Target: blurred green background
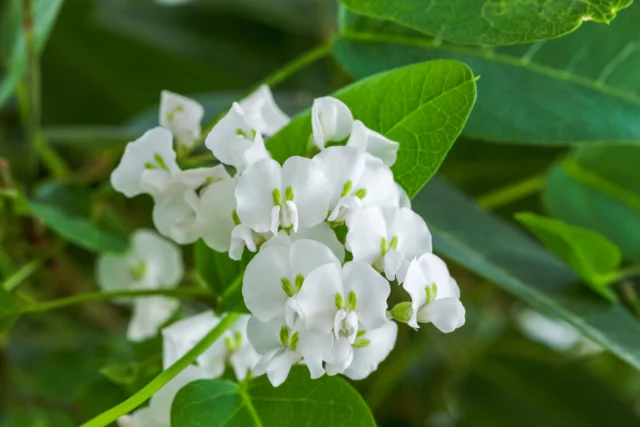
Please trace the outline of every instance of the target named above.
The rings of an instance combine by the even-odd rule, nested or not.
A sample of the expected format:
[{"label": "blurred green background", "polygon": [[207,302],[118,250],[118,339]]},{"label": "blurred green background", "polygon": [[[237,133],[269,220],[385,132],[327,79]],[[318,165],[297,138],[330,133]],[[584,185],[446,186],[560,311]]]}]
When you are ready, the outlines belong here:
[{"label": "blurred green background", "polygon": [[[172,6],[141,0],[67,0],[62,6],[41,60],[43,132],[52,146],[70,165],[71,174],[66,185],[80,196],[68,208],[87,211],[95,222],[125,234],[139,226],[150,226],[150,202],[144,198],[127,200],[104,187],[125,143],[156,123],[160,91],[166,89],[197,98],[205,105],[208,117],[213,117],[265,77],[300,54],[330,39],[336,30],[337,5],[331,0],[210,0]],[[582,352],[574,346],[560,351],[527,337],[518,323],[524,306],[496,286],[455,265],[451,268],[461,287],[467,314],[466,327],[446,336],[426,327],[413,334],[403,327],[394,352],[368,380],[354,384],[372,408],[380,426],[594,427],[640,425],[640,373],[607,352]],[[0,426],[66,427],[76,425],[126,398],[160,370],[160,342],[156,340],[136,345],[126,341],[124,334],[129,312],[107,303],[93,303],[41,315],[23,317],[0,342]],[[0,277],[5,278],[21,266],[48,253],[40,268],[22,285],[25,292],[44,300],[97,289],[93,277],[94,255],[63,240],[0,200]],[[498,145],[462,138],[454,146],[440,172],[472,197],[481,197],[502,186],[543,172],[567,150],[562,148]],[[329,94],[352,80],[331,57],[316,62],[278,86],[273,92],[284,110],[292,114],[309,106],[314,96]],[[0,157],[7,159],[14,179],[31,192],[46,193],[47,172],[43,168],[36,177],[26,174],[28,154],[18,103],[15,97],[0,110]],[[543,211],[537,194],[496,210],[504,219],[521,210]],[[0,2],[2,59],[10,47],[9,1]],[[195,312],[205,305],[191,301],[185,309]],[[8,72],[8,63],[3,63],[0,72]]]}]

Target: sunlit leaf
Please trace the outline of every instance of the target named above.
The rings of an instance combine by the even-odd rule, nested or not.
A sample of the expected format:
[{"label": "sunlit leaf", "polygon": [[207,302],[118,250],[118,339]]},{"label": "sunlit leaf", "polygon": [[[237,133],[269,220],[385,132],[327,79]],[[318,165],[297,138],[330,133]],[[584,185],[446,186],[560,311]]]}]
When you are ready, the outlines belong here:
[{"label": "sunlit leaf", "polygon": [[608,23],[615,18],[618,11],[629,6],[633,0],[556,0],[551,2],[544,0],[520,0],[498,1],[476,0],[432,0],[428,2],[424,0],[340,0],[343,4],[356,13],[372,17],[389,20],[414,29],[427,35],[454,42],[484,45],[501,45],[530,42],[557,37],[575,30],[585,21],[592,21]]},{"label": "sunlit leaf", "polygon": [[[353,84],[335,93],[335,97],[346,103],[350,108],[355,118],[360,120],[368,127],[400,143],[397,161],[392,168],[396,180],[410,196],[415,195],[436,171],[463,127],[475,100],[475,78],[467,66],[457,61],[432,61],[401,68],[369,77]],[[274,158],[281,162],[293,155],[306,156],[308,149],[308,143],[311,132],[310,112],[306,111],[295,117],[292,122],[269,140],[267,145]]]},{"label": "sunlit leaf", "polygon": [[480,79],[478,83],[478,99],[464,131],[465,136],[483,140],[510,143],[549,145],[561,145],[607,141],[640,144],[640,125],[637,118],[640,113],[640,80],[634,77],[640,58],[636,47],[640,40],[640,33],[634,30],[640,17],[640,3],[635,2],[609,25],[585,25],[574,33],[559,39],[497,48],[483,48],[443,43],[390,23],[343,13],[341,21],[342,38],[334,45],[334,52],[341,65],[357,79],[388,69],[426,60],[445,58],[459,60],[467,64]]},{"label": "sunlit leaf", "polygon": [[201,380],[189,384],[179,391],[172,405],[171,425],[175,427],[194,427],[203,425],[237,427],[264,427],[268,426],[291,427],[307,426],[313,427],[351,426],[355,427],[376,426],[368,407],[356,391],[343,378],[325,376],[312,381],[306,368],[298,367],[292,369],[287,380],[277,388],[273,387],[264,375],[242,385],[224,380]]}]

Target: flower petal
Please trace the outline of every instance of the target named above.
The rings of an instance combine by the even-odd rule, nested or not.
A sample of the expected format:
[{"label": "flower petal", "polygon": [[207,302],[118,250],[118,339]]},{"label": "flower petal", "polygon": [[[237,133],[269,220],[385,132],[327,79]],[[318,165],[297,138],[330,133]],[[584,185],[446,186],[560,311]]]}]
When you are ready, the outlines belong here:
[{"label": "flower petal", "polygon": [[128,325],[127,337],[130,341],[139,342],[156,336],[161,326],[166,323],[179,306],[179,302],[177,299],[157,296],[145,297],[135,299],[132,317]]},{"label": "flower petal", "polygon": [[250,123],[258,132],[267,136],[271,136],[280,130],[284,126],[289,123],[290,119],[278,106],[275,102],[272,94],[268,86],[263,84],[255,91],[238,103],[244,111]]},{"label": "flower petal", "polygon": [[263,249],[250,261],[246,268],[243,280],[242,292],[246,306],[260,321],[267,322],[277,319],[284,319],[284,306],[289,297],[283,289],[282,278],[289,280],[292,276],[288,250],[280,246],[272,246]]},{"label": "flower petal", "polygon": [[331,376],[343,372],[346,368],[350,366],[353,360],[354,350],[351,344],[346,337],[340,337],[335,341],[330,354],[327,355],[325,368],[327,374]]},{"label": "flower petal", "polygon": [[359,180],[365,166],[367,155],[354,147],[334,146],[326,149],[317,154],[313,159],[322,169],[329,185],[330,192],[329,203],[329,208],[332,210],[343,195],[346,183],[350,181],[352,187]]},{"label": "flower petal", "polygon": [[425,323],[431,322],[438,329],[444,333],[449,333],[453,331],[464,324],[465,310],[459,299],[450,297],[448,298],[437,299],[422,307],[418,313],[418,322]]},{"label": "flower petal", "polygon": [[290,187],[293,192],[293,201],[296,206],[298,214],[298,220],[301,227],[311,227],[322,222],[326,217],[329,206],[329,200],[330,194],[328,182],[321,167],[314,161],[302,157],[294,156],[287,159],[282,168],[282,189],[285,190]]},{"label": "flower petal", "polygon": [[229,180],[231,177],[223,165],[220,164],[213,167],[208,167],[194,168],[177,172],[174,176],[174,182],[183,183],[191,188],[196,189],[206,184],[216,182],[222,180]]},{"label": "flower petal", "polygon": [[267,375],[273,387],[277,387],[285,381],[289,373],[292,366],[300,361],[302,357],[299,353],[290,350],[286,350],[278,354],[277,354],[271,359],[266,368]]},{"label": "flower petal", "polygon": [[254,131],[245,113],[238,103],[234,103],[228,113],[218,122],[207,136],[205,140],[205,144],[219,161],[225,164],[240,168],[244,166],[244,152],[254,144]]},{"label": "flower petal", "polygon": [[204,115],[204,110],[201,104],[194,100],[178,94],[164,90],[161,94],[160,113],[159,121],[160,125],[172,132],[180,144],[191,147],[200,136],[201,129],[200,127],[201,121]]},{"label": "flower petal", "polygon": [[387,299],[390,293],[390,287],[388,281],[384,278],[369,265],[361,262],[353,261],[345,264],[343,268],[343,281],[346,293],[352,290],[355,292],[357,299],[355,308],[361,328],[370,329],[375,329],[385,324],[386,322]]},{"label": "flower petal", "polygon": [[398,210],[392,208],[384,210],[387,212],[394,211],[395,215],[391,232],[397,239],[397,250],[401,252],[406,260],[410,260],[432,251],[432,238],[427,226],[423,218],[408,208],[402,208]]},{"label": "flower petal", "polygon": [[[290,241],[297,240],[308,239],[317,241],[327,246],[334,254],[341,263],[344,262],[345,254],[345,249],[342,243],[338,239],[335,233],[329,224],[325,222],[322,222],[311,228],[301,228],[295,233],[291,233]],[[283,245],[281,240],[279,244]]]},{"label": "flower petal", "polygon": [[281,192],[281,169],[279,164],[275,160],[269,159],[264,159],[252,165],[243,172],[240,178],[235,192],[237,203],[237,213],[242,223],[251,228],[257,232],[265,233],[271,229],[271,211],[274,206],[273,195],[274,188]]},{"label": "flower petal", "polygon": [[295,241],[291,246],[289,250],[289,255],[291,270],[291,278],[295,278],[297,275],[308,276],[312,271],[321,266],[326,264],[333,263],[340,265],[340,263],[331,250],[326,246],[320,242],[304,239]]},{"label": "flower petal", "polygon": [[297,301],[302,313],[306,328],[312,332],[322,334],[326,334],[332,331],[335,314],[338,309],[335,300],[337,292],[346,298],[342,277],[342,269],[339,264],[331,263],[319,267],[314,270],[306,277],[303,285],[297,296]]},{"label": "flower petal", "polygon": [[420,328],[417,322],[418,310],[427,302],[426,286],[430,284],[425,276],[421,267],[417,260],[413,259],[410,264],[405,278],[402,285],[411,297],[412,305],[412,315],[408,325],[416,329]]},{"label": "flower petal", "polygon": [[341,101],[332,97],[321,97],[314,100],[312,108],[312,128],[314,141],[318,148],[323,149],[327,141],[339,141],[345,139],[349,134],[351,130],[353,119],[353,115],[347,106]]},{"label": "flower petal", "polygon": [[280,340],[280,331],[284,323],[282,320],[277,320],[269,322],[262,322],[255,316],[251,316],[247,325],[247,336],[251,344],[259,355],[266,355],[270,352],[284,348]]},{"label": "flower petal", "polygon": [[377,207],[370,207],[354,211],[350,219],[348,233],[346,239],[346,248],[353,253],[353,260],[367,263],[373,265],[382,254],[381,247],[381,242],[384,237],[387,246],[391,242],[388,233],[386,220],[381,209]]},{"label": "flower petal", "polygon": [[122,254],[103,253],[98,256],[96,270],[96,278],[99,288],[104,292],[124,290],[133,290],[139,288],[138,283],[130,274],[130,264],[128,260],[128,254]]},{"label": "flower petal", "polygon": [[[173,149],[172,136],[168,130],[160,127],[156,127],[148,131],[138,139],[127,144],[123,155],[120,162],[111,175],[111,183],[114,189],[128,197],[133,197],[144,192],[140,185],[142,174],[147,168],[146,164],[157,170],[164,170],[171,174],[177,172],[179,168],[176,162],[176,154]],[[157,158],[161,158],[162,164],[158,164]]]},{"label": "flower petal", "polygon": [[383,161],[386,165],[391,166],[396,162],[399,143],[389,139],[379,133],[368,128],[359,120],[354,120],[352,127],[351,134],[347,142],[347,146],[352,146],[367,152]]},{"label": "flower petal", "polygon": [[362,337],[370,341],[367,346],[354,348],[353,360],[347,369],[343,372],[345,376],[353,380],[360,380],[368,377],[389,354],[394,347],[396,342],[398,326],[395,322],[390,321],[378,329],[370,330]]},{"label": "flower petal", "polygon": [[321,377],[325,372],[323,366],[323,362],[331,351],[334,341],[331,334],[316,334],[304,329],[298,329],[299,337],[296,349],[304,358],[306,364],[310,372],[311,378],[314,379]]},{"label": "flower petal", "polygon": [[163,235],[170,238],[178,244],[186,244],[193,243],[199,236],[197,217],[197,210],[198,197],[194,190],[183,184],[174,184],[163,197],[157,200],[154,206],[152,215],[154,224],[158,231]]},{"label": "flower petal", "polygon": [[229,251],[232,231],[236,225],[233,218],[233,213],[236,208],[235,190],[239,179],[236,177],[222,180],[215,182],[208,186],[201,192],[200,201],[197,213],[197,218],[200,235],[206,244],[211,248],[219,252],[224,252]]}]

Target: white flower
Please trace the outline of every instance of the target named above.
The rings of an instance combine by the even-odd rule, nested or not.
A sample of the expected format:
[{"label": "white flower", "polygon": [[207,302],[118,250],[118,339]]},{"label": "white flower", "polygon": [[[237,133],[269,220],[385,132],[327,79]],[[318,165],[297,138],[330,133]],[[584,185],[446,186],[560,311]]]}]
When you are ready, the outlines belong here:
[{"label": "white flower", "polygon": [[[206,311],[197,315],[191,316],[170,325],[162,330],[163,344],[163,369],[167,369],[194,347],[195,344],[199,341],[221,321],[212,311]],[[216,377],[222,374],[221,370],[214,372],[208,372],[212,377]],[[201,362],[200,357],[197,362]]]},{"label": "white flower", "polygon": [[328,264],[333,264],[340,269],[340,263],[331,250],[321,243],[311,240],[299,240],[291,243],[289,247],[277,245],[264,246],[247,266],[244,276],[242,291],[245,303],[250,312],[261,321],[266,322],[286,319],[287,325],[292,326],[294,322],[294,316],[297,311],[295,296],[304,286],[307,276],[318,267]]},{"label": "white flower", "polygon": [[141,184],[144,175],[152,172],[154,179],[171,180],[172,175],[180,170],[176,162],[176,154],[173,148],[171,132],[161,127],[157,127],[148,131],[138,139],[127,144],[120,162],[111,175],[111,183],[115,190],[128,197],[132,197],[146,192]]},{"label": "white flower", "polygon": [[175,313],[179,306],[178,299],[159,296],[153,296],[151,297],[140,297],[135,299],[132,317],[130,320],[127,331],[127,337],[130,341],[139,342],[156,336],[159,330],[171,317],[173,313]]},{"label": "white flower", "polygon": [[256,131],[266,136],[270,136],[276,133],[283,127],[289,123],[290,119],[277,105],[268,86],[263,84],[254,92],[238,103],[244,111],[248,120]]},{"label": "white flower", "polygon": [[396,322],[390,321],[381,327],[373,330],[368,330],[360,337],[356,341],[353,346],[353,355],[352,360],[348,367],[341,372],[352,380],[360,380],[368,377],[389,354],[394,347],[396,341],[398,328]]},{"label": "white flower", "polygon": [[391,280],[395,278],[401,283],[404,279],[410,260],[432,251],[431,235],[424,220],[409,208],[389,208],[369,207],[354,212],[350,219],[346,243],[346,248],[352,252],[354,260],[365,262],[372,265],[379,271],[384,271],[387,279]]},{"label": "white flower", "polygon": [[160,112],[159,119],[160,125],[170,131],[175,137],[177,142],[187,147],[191,147],[199,139],[201,132],[201,121],[204,115],[204,110],[201,104],[194,100],[184,96],[168,91],[164,90],[161,94]]},{"label": "white flower", "polygon": [[165,236],[170,238],[178,244],[187,244],[192,243],[198,239],[200,235],[199,226],[197,219],[197,213],[199,205],[199,198],[195,190],[184,184],[177,183],[169,186],[163,197],[159,198],[154,205],[152,216],[154,224],[158,231]]},{"label": "white flower", "polygon": [[[218,378],[224,373],[226,362],[230,363],[233,368],[238,380],[244,379],[249,371],[258,360],[257,354],[247,339],[246,332],[249,315],[243,315],[218,339],[204,352],[197,359],[198,365],[205,371],[209,378]],[[208,333],[217,326],[220,320],[211,310],[179,321],[162,330],[163,342],[163,368],[166,369],[182,357],[189,351]]]},{"label": "white flower", "polygon": [[379,133],[367,128],[360,120],[354,120],[350,136],[347,142],[347,146],[352,146],[367,152],[383,161],[386,165],[390,167],[396,162],[399,143],[389,139]]},{"label": "white flower", "polygon": [[140,229],[132,233],[130,247],[124,254],[106,253],[99,256],[97,263],[97,283],[103,291],[158,289],[169,289],[177,286],[183,275],[183,264],[180,249],[175,245],[150,230]]},{"label": "white flower", "polygon": [[219,161],[223,163],[235,167],[240,173],[250,165],[264,158],[269,158],[269,155],[265,147],[263,138],[260,132],[256,130],[256,125],[251,123],[250,119],[242,108],[238,103],[234,103],[229,111],[214,127],[205,140],[205,144]]},{"label": "white flower", "polygon": [[237,202],[237,213],[241,223],[259,233],[271,232],[276,235],[280,227],[297,231],[299,227],[311,227],[323,221],[328,211],[329,191],[326,178],[318,165],[310,159],[295,156],[289,158],[282,167],[273,159],[264,159],[250,166],[241,176],[235,193]]},{"label": "white flower", "polygon": [[359,262],[348,262],[343,267],[334,263],[321,266],[312,271],[306,278],[297,296],[296,301],[306,328],[317,334],[327,334],[332,332],[335,340],[333,348],[327,359],[327,373],[331,375],[340,372],[349,366],[353,358],[353,344],[358,345],[358,340],[366,330],[381,328],[386,322],[387,299],[390,293],[389,283],[369,265]]},{"label": "white flower", "polygon": [[152,170],[148,170],[143,173],[140,184],[143,191],[153,196],[155,201],[162,198],[169,193],[174,185],[182,185],[194,190],[201,188],[201,187],[220,180],[230,178],[230,177],[223,165],[217,165],[213,167],[196,168],[185,170],[178,170],[170,174],[164,173],[164,171],[156,169]]},{"label": "white flower", "polygon": [[260,375],[266,373],[272,385],[276,387],[284,382],[292,366],[304,360],[313,379],[318,378],[324,374],[323,361],[331,349],[333,338],[330,334],[318,335],[302,328],[301,321],[292,327],[285,325],[284,321],[275,321],[264,323],[252,316],[248,323],[247,330],[248,338],[255,349],[262,357],[253,369],[253,374]]},{"label": "white flower", "polygon": [[356,148],[336,146],[328,148],[315,156],[313,160],[321,167],[329,183],[330,194],[329,205],[330,213],[328,220],[334,222],[346,221],[349,213],[359,208],[370,206],[382,206],[397,207],[400,200],[397,185],[394,181],[392,172],[381,160]]},{"label": "white flower", "polygon": [[418,323],[431,323],[444,333],[448,333],[462,326],[465,321],[465,310],[460,300],[460,291],[456,282],[450,275],[446,265],[440,258],[430,253],[425,253],[418,259],[412,260],[402,287],[411,295],[411,316],[408,324],[414,328],[419,328]]},{"label": "white flower", "polygon": [[336,234],[328,223],[323,222],[311,228],[299,228],[298,232],[293,232],[287,233],[282,230],[275,236],[263,243],[262,248],[266,248],[272,245],[277,245],[289,248],[294,241],[305,239],[317,241],[327,246],[342,264],[345,258],[345,249],[343,245],[338,239]]},{"label": "white flower", "polygon": [[311,113],[312,117],[312,128],[314,143],[321,150],[325,148],[325,144],[330,141],[340,141],[346,138],[351,131],[353,120],[352,114],[348,107],[338,99],[331,97],[323,97],[314,99]]}]

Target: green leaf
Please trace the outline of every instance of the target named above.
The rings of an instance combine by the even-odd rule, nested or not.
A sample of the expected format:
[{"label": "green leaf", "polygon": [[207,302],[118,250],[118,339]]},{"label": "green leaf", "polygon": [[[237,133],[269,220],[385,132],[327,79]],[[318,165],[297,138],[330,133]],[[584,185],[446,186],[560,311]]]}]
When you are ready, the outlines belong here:
[{"label": "green leaf", "polygon": [[[11,29],[12,34],[8,34],[12,42],[11,47],[3,45],[3,56],[1,60],[6,64],[7,68],[5,75],[0,80],[0,109],[5,104],[24,75],[27,68],[27,54],[26,41],[22,25],[22,13],[21,0],[11,0],[5,7],[7,11],[2,23]],[[32,11],[36,49],[38,53],[42,52],[49,34],[64,0],[33,0]],[[4,58],[4,54],[9,55]]]},{"label": "green leaf", "polygon": [[545,145],[562,145],[607,141],[640,144],[640,126],[637,119],[640,109],[640,80],[634,77],[637,66],[636,44],[640,42],[640,32],[635,30],[640,17],[640,3],[636,2],[608,26],[590,24],[565,37],[531,44],[507,46],[498,48],[463,46],[440,42],[390,23],[343,13],[341,21],[342,38],[334,45],[334,54],[346,71],[358,78],[392,68],[430,59],[446,58],[464,61],[479,77],[477,102],[464,131],[464,135],[471,138],[498,142]]},{"label": "green leaf", "polygon": [[219,296],[230,286],[241,272],[241,263],[237,261],[232,260],[227,253],[220,253],[215,251],[210,248],[200,239],[194,246],[196,267],[199,275],[214,292]]},{"label": "green leaf", "polygon": [[542,193],[544,203],[551,215],[571,224],[596,230],[608,238],[620,247],[625,258],[632,260],[640,260],[640,187],[637,176],[637,166],[640,162],[640,148],[616,146],[595,146],[589,149],[583,148],[576,151],[564,161],[553,166],[548,173],[546,183]]},{"label": "green leaf", "polygon": [[42,187],[33,199],[28,202],[31,213],[41,220],[50,228],[62,237],[88,250],[98,252],[124,252],[128,246],[126,237],[115,231],[100,227],[90,220],[91,203],[89,191],[82,186],[70,183],[50,183]]},{"label": "green leaf", "polygon": [[20,305],[12,294],[0,287],[0,339],[9,330],[18,318],[20,313]]},{"label": "green leaf", "polygon": [[488,213],[479,211],[471,200],[437,177],[413,200],[413,209],[424,217],[434,237],[434,248],[443,255],[494,283],[544,313],[551,314],[571,324],[582,333],[637,368],[640,368],[640,324],[629,311],[619,304],[612,305],[586,291],[572,271],[523,232]]},{"label": "green leaf", "polygon": [[205,425],[235,427],[268,427],[272,426],[289,427],[373,426],[375,422],[366,404],[355,390],[343,378],[325,376],[314,380],[310,380],[308,370],[302,367],[293,367],[286,382],[274,389],[265,375],[252,380],[247,384],[238,384],[223,380],[203,380],[190,383],[178,392],[172,406],[171,425],[175,427],[192,427]]},{"label": "green leaf", "polygon": [[584,21],[609,22],[614,19],[618,11],[629,6],[633,0],[553,0],[520,0],[498,1],[476,0],[404,0],[340,0],[343,4],[356,13],[375,18],[386,19],[421,32],[427,35],[453,42],[482,45],[502,45],[532,42],[557,37],[576,30]]},{"label": "green leaf", "polygon": [[613,243],[601,234],[588,229],[569,225],[559,220],[540,216],[526,212],[517,213],[515,218],[529,229],[545,246],[573,269],[591,288],[612,302],[617,300],[616,294],[609,287],[616,274],[622,258],[620,249]]},{"label": "green leaf", "polygon": [[[375,75],[355,83],[333,94],[349,106],[355,118],[360,120],[368,127],[400,143],[397,161],[392,168],[396,181],[403,187],[410,197],[416,194],[436,171],[465,124],[475,100],[475,78],[466,65],[456,61],[433,61],[405,67]],[[311,132],[310,110],[295,116],[292,122],[271,138],[267,145],[274,158],[281,162],[294,155],[306,156]]]}]

